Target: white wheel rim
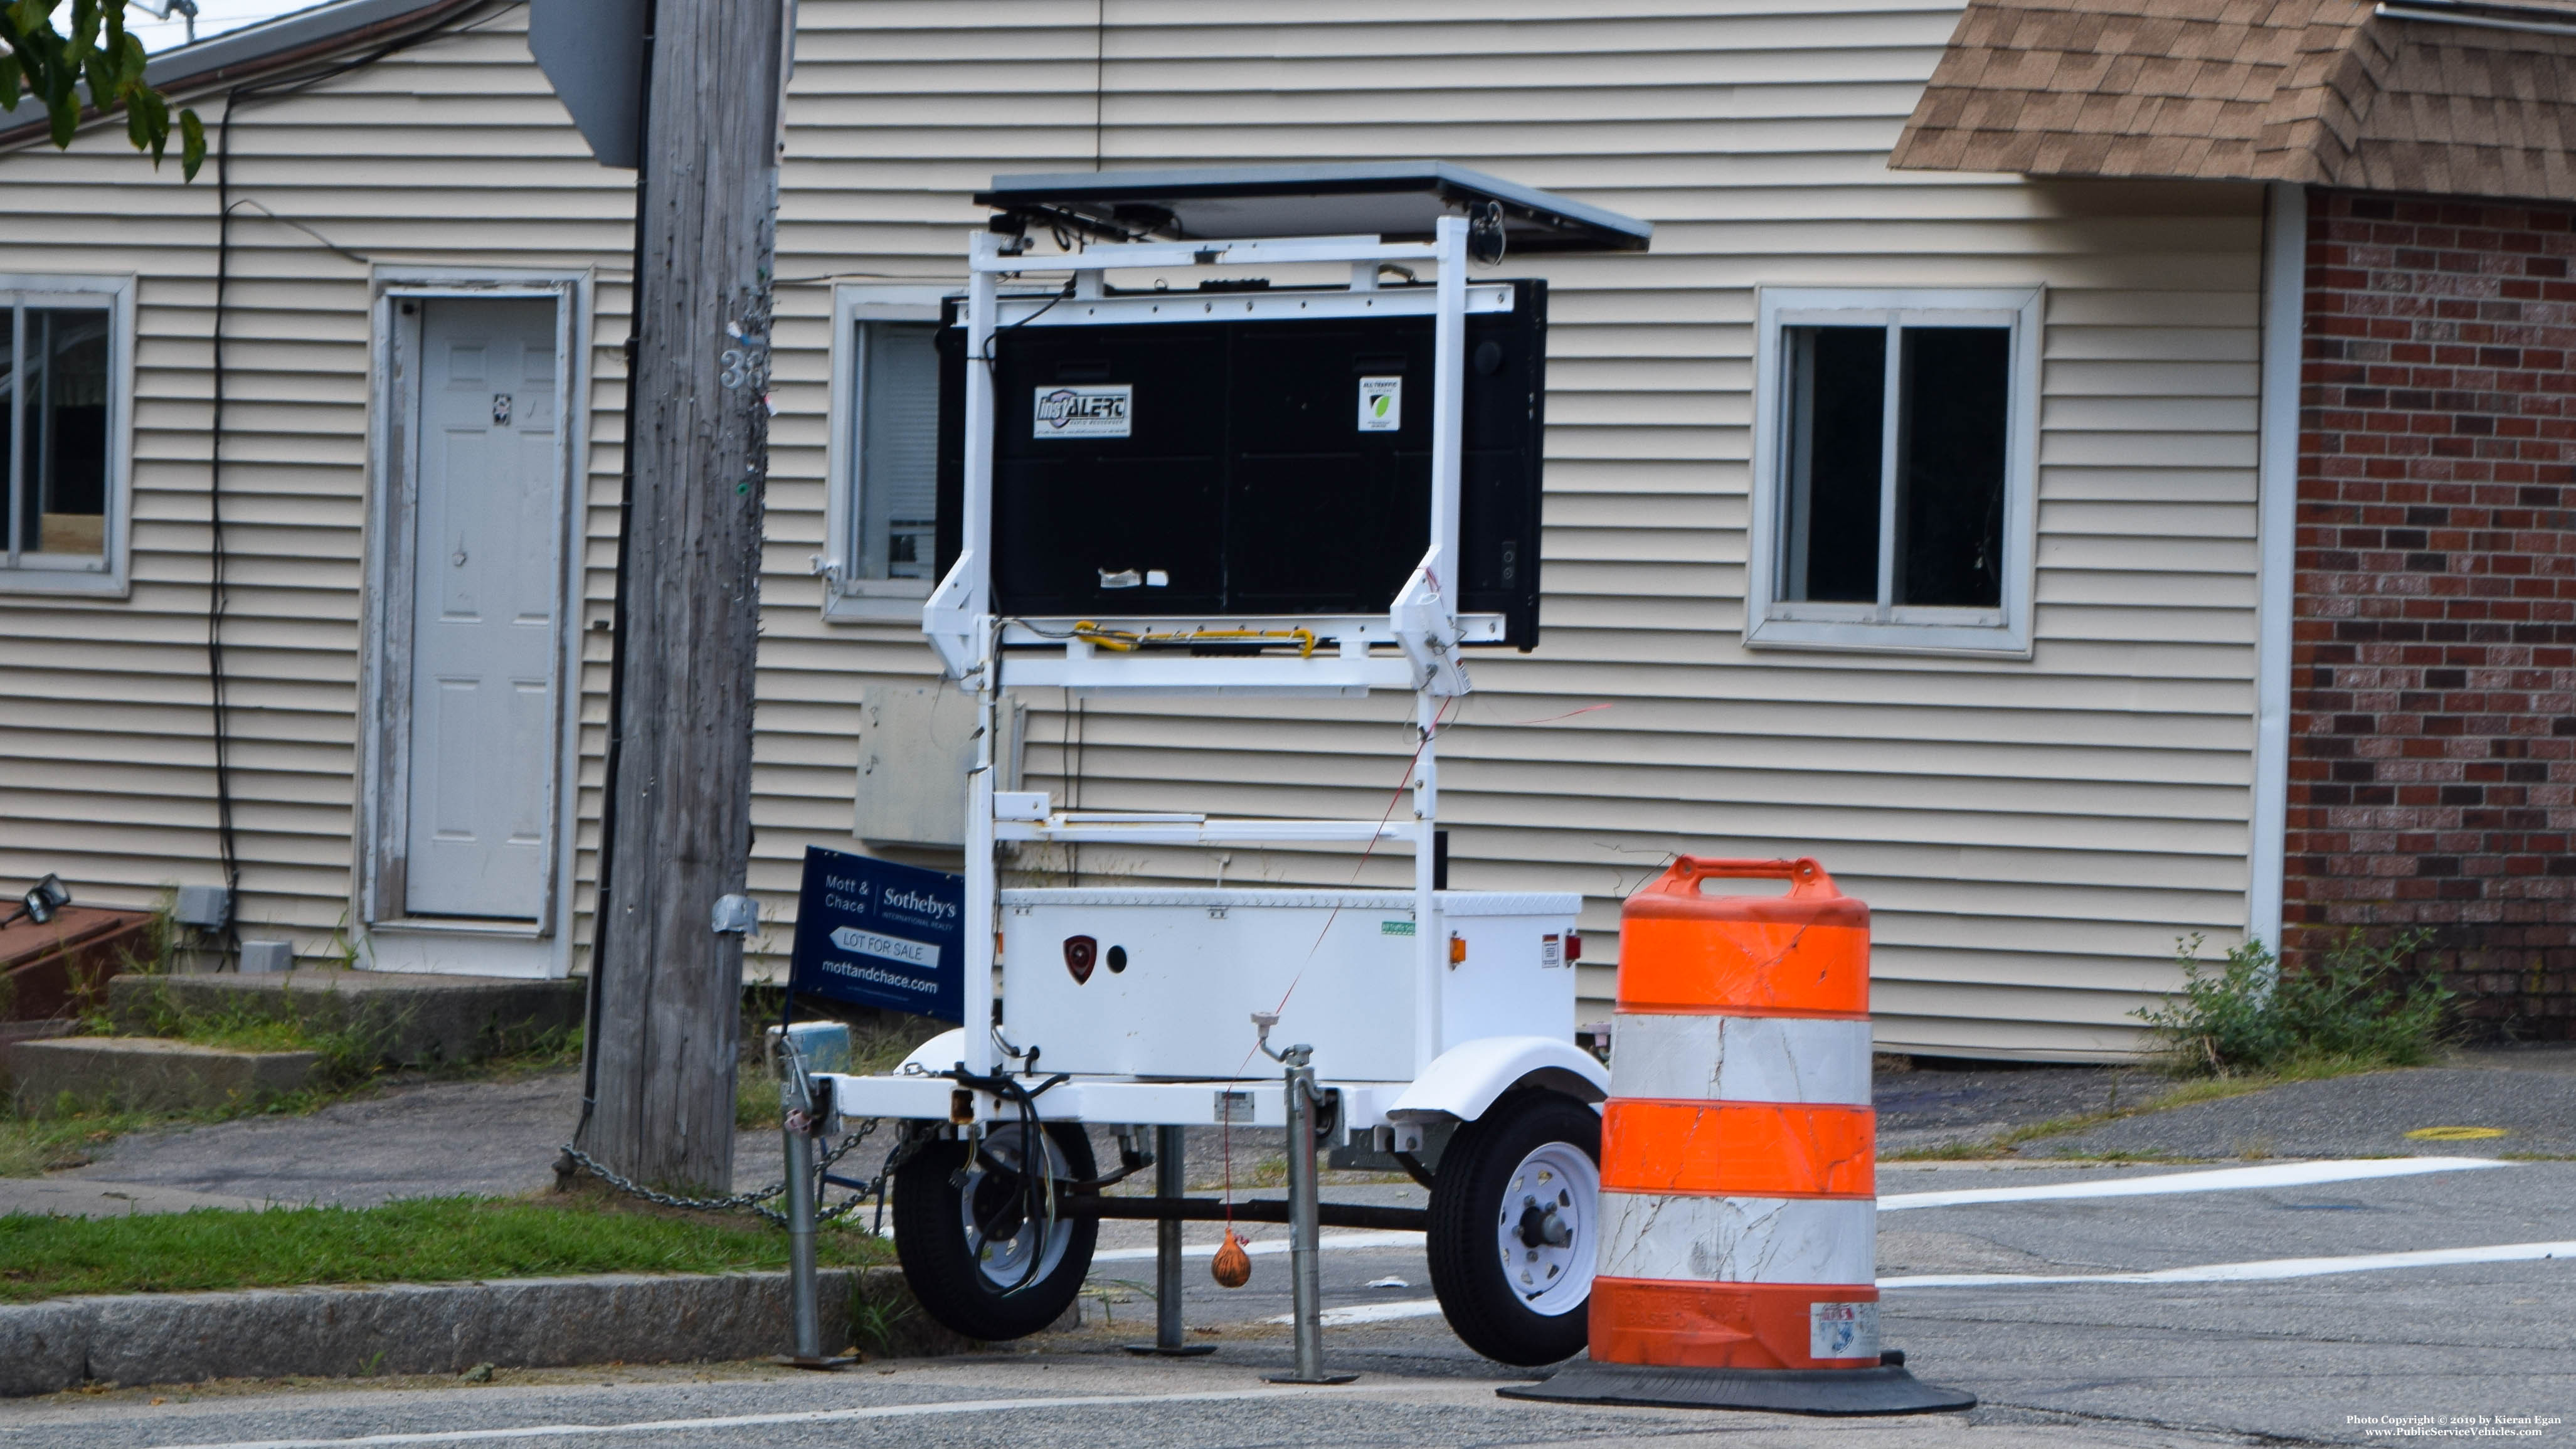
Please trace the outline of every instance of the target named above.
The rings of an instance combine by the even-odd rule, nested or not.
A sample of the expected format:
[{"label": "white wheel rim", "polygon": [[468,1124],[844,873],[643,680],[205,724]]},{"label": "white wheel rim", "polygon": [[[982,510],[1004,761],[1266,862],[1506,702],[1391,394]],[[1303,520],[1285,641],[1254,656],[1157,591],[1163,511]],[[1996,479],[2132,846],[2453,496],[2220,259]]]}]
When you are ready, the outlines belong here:
[{"label": "white wheel rim", "polygon": [[1599,1169],[1582,1149],[1568,1142],[1550,1142],[1529,1153],[1512,1172],[1497,1211],[1496,1246],[1505,1280],[1529,1311],[1553,1318],[1579,1309],[1587,1302],[1595,1267],[1594,1237],[1598,1220]]},{"label": "white wheel rim", "polygon": [[[990,1173],[981,1160],[988,1155],[1014,1167],[1020,1162],[1022,1129],[1008,1128],[990,1135],[977,1154],[970,1156],[966,1179],[960,1191],[960,1221],[968,1249],[991,1288],[1006,1291],[1020,1286],[1032,1252],[1043,1252],[1039,1270],[1027,1279],[1032,1285],[1053,1273],[1061,1262],[1073,1233],[1072,1221],[1058,1218],[1044,1235],[1042,1245],[1035,1224],[1023,1219],[1012,1238],[987,1238],[975,1218],[975,1196]],[[1042,1132],[1052,1173],[1059,1179],[1068,1176],[1061,1147]]]}]

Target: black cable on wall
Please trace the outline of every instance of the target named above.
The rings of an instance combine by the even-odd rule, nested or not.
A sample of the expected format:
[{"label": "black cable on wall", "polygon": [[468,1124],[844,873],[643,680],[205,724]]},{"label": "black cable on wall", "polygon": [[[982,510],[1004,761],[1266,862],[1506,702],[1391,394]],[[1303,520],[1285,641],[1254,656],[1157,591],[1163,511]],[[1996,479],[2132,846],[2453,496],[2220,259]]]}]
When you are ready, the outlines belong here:
[{"label": "black cable on wall", "polygon": [[212,345],[212,410],[209,446],[209,589],[207,611],[207,646],[219,853],[226,887],[225,936],[227,955],[237,955],[240,861],[231,766],[228,678],[223,651],[222,624],[228,605],[226,537],[222,509],[227,364],[225,346],[229,296],[232,204],[229,153],[235,112],[248,87],[237,87],[226,96],[216,156],[216,185],[219,207]]},{"label": "black cable on wall", "polygon": [[[229,606],[226,533],[222,510],[227,385],[226,324],[229,312],[232,251],[231,224],[237,206],[248,205],[267,212],[258,202],[234,202],[229,166],[230,143],[238,110],[245,101],[291,94],[365,66],[438,33],[448,18],[481,5],[484,0],[465,0],[428,18],[422,28],[353,58],[317,71],[237,86],[226,92],[216,149],[216,188],[219,207],[211,366],[212,405],[209,444],[209,589],[207,609],[207,651],[219,853],[227,894],[225,951],[237,958],[241,864],[232,763],[231,711],[222,625]],[[289,222],[340,254],[354,256],[301,224]]]}]

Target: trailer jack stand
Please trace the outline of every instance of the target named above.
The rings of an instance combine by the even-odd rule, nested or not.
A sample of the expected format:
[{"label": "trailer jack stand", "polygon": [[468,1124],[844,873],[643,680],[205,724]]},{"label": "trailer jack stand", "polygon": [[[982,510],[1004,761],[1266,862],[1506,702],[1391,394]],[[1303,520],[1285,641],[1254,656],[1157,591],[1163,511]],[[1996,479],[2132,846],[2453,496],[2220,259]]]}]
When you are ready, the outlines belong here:
[{"label": "trailer jack stand", "polygon": [[1317,1147],[1316,1136],[1318,1099],[1310,1045],[1294,1045],[1282,1052],[1272,1052],[1267,1043],[1267,1033],[1275,1018],[1254,1017],[1261,1029],[1261,1049],[1284,1064],[1289,1124],[1287,1149],[1295,1357],[1292,1373],[1264,1376],[1271,1383],[1331,1386],[1354,1381],[1358,1375],[1327,1373],[1322,1365]]},{"label": "trailer jack stand", "polygon": [[813,1090],[801,1054],[793,1041],[781,1039],[786,1077],[782,1093],[790,1104],[783,1128],[785,1180],[787,1187],[793,1353],[775,1356],[776,1363],[801,1369],[833,1371],[857,1361],[851,1357],[826,1355],[822,1346],[815,1244],[819,1189],[815,1151],[816,1136],[821,1124],[814,1118]]},{"label": "trailer jack stand", "polygon": [[[1182,1252],[1182,1221],[1177,1216],[1161,1219],[1157,1225],[1156,1287],[1157,1329],[1154,1343],[1123,1345],[1129,1353],[1171,1357],[1196,1357],[1214,1353],[1216,1344],[1191,1344],[1184,1340]],[[1158,1197],[1176,1202],[1185,1196],[1187,1186],[1184,1159],[1186,1127],[1172,1125],[1157,1127],[1155,1148]]]}]

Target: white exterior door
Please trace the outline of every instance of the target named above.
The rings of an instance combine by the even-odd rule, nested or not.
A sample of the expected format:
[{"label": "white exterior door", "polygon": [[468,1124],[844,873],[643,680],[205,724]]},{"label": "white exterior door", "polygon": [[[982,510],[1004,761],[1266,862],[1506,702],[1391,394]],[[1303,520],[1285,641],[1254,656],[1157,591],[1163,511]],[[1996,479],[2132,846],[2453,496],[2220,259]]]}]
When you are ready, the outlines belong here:
[{"label": "white exterior door", "polygon": [[551,786],[558,760],[556,719],[561,501],[556,409],[556,304],[550,299],[435,299],[422,301],[411,651],[404,915],[533,921],[542,914],[551,862]]}]

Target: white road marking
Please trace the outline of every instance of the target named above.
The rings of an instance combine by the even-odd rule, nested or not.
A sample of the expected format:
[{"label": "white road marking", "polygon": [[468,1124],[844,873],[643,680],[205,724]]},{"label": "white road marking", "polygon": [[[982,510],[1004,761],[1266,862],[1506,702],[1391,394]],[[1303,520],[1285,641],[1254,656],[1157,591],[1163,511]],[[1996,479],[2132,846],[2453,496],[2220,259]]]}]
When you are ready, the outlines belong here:
[{"label": "white road marking", "polygon": [[[2495,1159],[2454,1157],[2411,1157],[2314,1161],[2029,1186],[1967,1189],[1879,1196],[1876,1203],[1880,1212],[1976,1204],[2122,1197],[2290,1187],[2505,1167],[2513,1164]],[[1418,1231],[1395,1230],[1325,1234],[1318,1245],[1328,1251],[1417,1245],[1422,1238]],[[1326,1321],[1376,1321],[1377,1317],[1417,1316],[1431,1300],[1369,1305],[1370,1318],[1334,1319],[1331,1314],[1361,1310],[1328,1310]],[[1102,1250],[1094,1254],[1094,1262],[1145,1261],[1157,1256],[1152,1246]],[[1246,1244],[1248,1253],[1265,1256],[1289,1251],[1285,1237]],[[1184,1257],[1212,1257],[1216,1244],[1184,1246]]]},{"label": "white road marking", "polygon": [[632,1435],[1063,1408],[1117,1407],[1200,1402],[1236,1402],[1406,1390],[1406,1385],[1355,1386],[1303,1386],[1164,1394],[955,1401],[688,1419],[674,1419],[605,1424],[557,1424],[488,1429],[394,1433],[335,1438],[247,1440],[165,1446],[161,1449],[365,1449],[369,1447],[487,1442],[556,1437]]},{"label": "white road marking", "polygon": [[[2120,1197],[2290,1187],[2512,1166],[2498,1159],[2454,1157],[2410,1157],[2299,1162],[2030,1186],[1964,1189],[1879,1196],[1876,1204],[1881,1212],[1973,1204]],[[1418,1230],[1392,1230],[1325,1234],[1319,1244],[1326,1250],[1410,1246],[1422,1240]],[[1157,1253],[1152,1246],[1101,1250],[1094,1255],[1094,1262],[1151,1260]],[[1285,1253],[1289,1247],[1284,1238],[1247,1243],[1247,1251],[1255,1255]],[[1211,1257],[1215,1244],[1184,1246],[1184,1257]]]},{"label": "white road marking", "polygon": [[[1439,1315],[1441,1311],[1437,1299],[1417,1299],[1358,1305],[1324,1310],[1319,1316],[1321,1325],[1333,1326],[1419,1318]],[[1273,1324],[1293,1323],[1293,1314],[1270,1317],[1264,1321]]]},{"label": "white road marking", "polygon": [[2206,1265],[2140,1272],[2057,1276],[1988,1274],[1902,1276],[1877,1280],[1881,1290],[2102,1283],[2121,1284],[2208,1283],[2266,1281],[2361,1272],[2480,1263],[2576,1258],[2576,1240],[2316,1258],[2295,1258]]},{"label": "white road marking", "polygon": [[[1420,1246],[1424,1234],[1413,1229],[1325,1234],[1319,1236],[1319,1249],[1326,1251],[1392,1247]],[[1136,1261],[1155,1259],[1158,1250],[1152,1246],[1099,1250],[1093,1256],[1093,1262]],[[1291,1249],[1285,1236],[1245,1243],[1245,1251],[1251,1255],[1285,1254]],[[1219,1245],[1214,1244],[1184,1245],[1182,1257],[1211,1257]]]},{"label": "white road marking", "polygon": [[1880,1196],[1877,1203],[1881,1212],[1972,1204],[2116,1197],[2287,1187],[2511,1166],[2497,1159],[2446,1157],[2412,1157],[2280,1163],[2261,1166],[2031,1186],[1966,1189]]},{"label": "white road marking", "polygon": [[[2512,1261],[2576,1259],[2576,1240],[2333,1257],[2266,1260],[2125,1273],[2070,1275],[1963,1274],[1884,1277],[1876,1281],[1881,1290],[2081,1284],[2157,1284],[2267,1281],[2374,1271]],[[1358,1324],[1435,1316],[1441,1311],[1436,1299],[1418,1299],[1327,1309],[1321,1316],[1324,1325]],[[1275,1325],[1293,1322],[1291,1314],[1266,1319]]]}]

